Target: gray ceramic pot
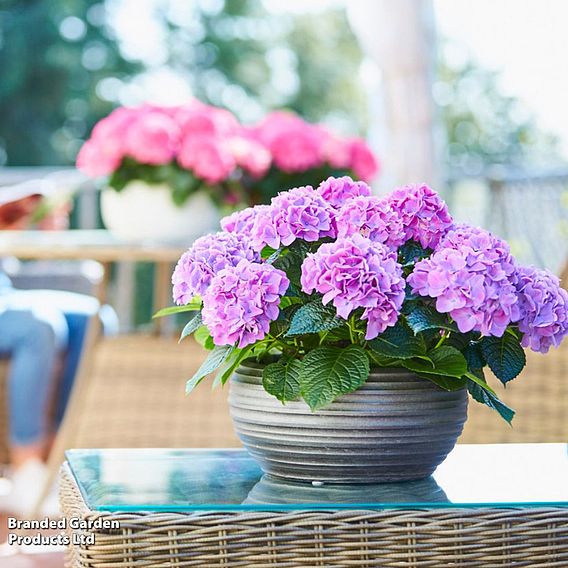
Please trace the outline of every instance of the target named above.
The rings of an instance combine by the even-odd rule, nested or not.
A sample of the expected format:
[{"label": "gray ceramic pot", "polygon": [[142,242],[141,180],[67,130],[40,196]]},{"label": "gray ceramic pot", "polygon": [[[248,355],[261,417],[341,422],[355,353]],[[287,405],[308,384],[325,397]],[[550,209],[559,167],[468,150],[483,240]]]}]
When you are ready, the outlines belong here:
[{"label": "gray ceramic pot", "polygon": [[229,401],[235,429],[245,447],[267,473],[282,478],[304,481],[321,481],[333,483],[373,483],[421,479],[429,476],[453,448],[466,420],[468,396],[465,389],[449,392],[406,371],[391,369],[373,371],[364,385],[356,391],[340,397],[324,409],[314,412],[302,401],[289,402],[284,405],[263,390],[262,383],[262,365],[245,361],[232,376]]}]

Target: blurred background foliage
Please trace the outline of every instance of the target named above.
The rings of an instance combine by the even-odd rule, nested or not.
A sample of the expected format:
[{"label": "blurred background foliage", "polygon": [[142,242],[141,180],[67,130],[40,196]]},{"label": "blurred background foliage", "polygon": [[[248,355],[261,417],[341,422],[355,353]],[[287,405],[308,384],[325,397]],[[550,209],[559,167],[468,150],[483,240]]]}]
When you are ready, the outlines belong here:
[{"label": "blurred background foliage", "polygon": [[[287,106],[311,121],[324,121],[344,134],[364,134],[368,123],[367,96],[362,70],[364,56],[351,29],[343,8],[333,7],[323,11],[300,13],[270,10],[262,0],[201,0],[197,1],[161,0],[139,3],[140,10],[148,10],[155,27],[152,37],[141,37],[139,42],[157,42],[151,58],[126,47],[114,20],[124,0],[94,2],[87,0],[4,0],[0,4],[0,165],[69,165],[94,123],[118,104],[131,101],[123,92],[160,67],[177,76],[200,100],[231,109],[243,121],[256,121],[268,110]],[[434,98],[439,107],[445,143],[446,170],[451,177],[482,175],[492,165],[533,167],[556,159],[556,139],[540,131],[531,116],[517,100],[501,93],[498,73],[479,67],[467,54],[456,57],[456,47],[442,42],[433,87]]]}]

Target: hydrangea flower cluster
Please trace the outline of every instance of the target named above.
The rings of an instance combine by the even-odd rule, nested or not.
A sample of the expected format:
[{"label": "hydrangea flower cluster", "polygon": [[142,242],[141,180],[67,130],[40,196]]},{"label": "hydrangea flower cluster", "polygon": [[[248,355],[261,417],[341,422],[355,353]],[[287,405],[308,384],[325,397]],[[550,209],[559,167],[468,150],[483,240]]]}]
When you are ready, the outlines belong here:
[{"label": "hydrangea flower cluster", "polygon": [[355,181],[347,175],[342,177],[330,177],[321,183],[317,189],[318,194],[328,203],[333,207],[337,209],[341,208],[348,199],[361,196],[368,197],[371,195],[371,189],[368,184],[362,181]]},{"label": "hydrangea flower cluster", "polygon": [[252,244],[255,249],[259,250],[267,245],[276,249],[281,245],[288,246],[298,238],[308,242],[314,242],[326,237],[335,237],[334,218],[332,209],[311,186],[290,189],[273,198],[269,207],[258,209],[250,234]]},{"label": "hydrangea flower cluster", "polygon": [[533,267],[520,267],[517,272],[517,280],[516,287],[518,292],[520,316],[518,323],[519,329],[523,334],[522,345],[538,352],[544,353],[548,352],[551,346],[557,347],[565,336],[568,335],[568,292],[560,287],[559,279],[547,271],[537,269]]},{"label": "hydrangea flower cluster", "polygon": [[447,234],[430,258],[418,262],[408,280],[413,292],[422,296],[428,296],[436,299],[436,309],[442,313],[449,313],[456,323],[461,332],[478,331],[485,335],[502,336],[507,326],[520,317],[516,287],[516,265],[507,244],[485,230],[464,226],[460,226]]},{"label": "hydrangea flower cluster", "polygon": [[264,338],[269,330],[270,322],[278,318],[280,301],[289,286],[289,281],[285,273],[268,264],[251,263],[247,260],[242,260],[235,266],[230,266],[220,271],[211,281],[203,297],[203,306],[202,315],[203,321],[208,328],[216,345],[237,345],[242,348]]},{"label": "hydrangea flower cluster", "polygon": [[[227,202],[237,190],[239,200],[256,204],[258,188],[272,185],[269,178],[279,179],[284,174],[305,174],[309,176],[326,168],[354,172],[360,179],[370,179],[378,173],[378,163],[363,139],[343,139],[321,126],[308,123],[292,113],[280,112],[272,113],[258,125],[249,127],[240,124],[233,114],[226,110],[203,104],[195,100],[179,106],[161,106],[146,104],[136,107],[123,107],[116,109],[98,123],[77,156],[77,167],[91,177],[111,176],[110,185],[114,183],[112,175],[119,170],[121,180],[143,179],[152,183],[166,179],[173,185],[179,182],[178,170],[188,171],[206,186],[226,185]],[[174,169],[170,177],[165,177],[166,168]],[[153,176],[154,168],[161,167],[159,175]],[[263,185],[258,182],[269,180]]]},{"label": "hydrangea flower cluster", "polygon": [[411,185],[396,189],[388,197],[391,208],[397,212],[401,219],[404,228],[405,240],[413,240],[420,243],[425,248],[435,248],[439,241],[452,226],[453,222],[446,205],[439,195],[427,185]]},{"label": "hydrangea flower cluster", "polygon": [[404,291],[405,285],[402,275],[402,267],[397,263],[396,254],[380,244],[355,233],[349,238],[339,238],[335,242],[321,245],[316,252],[307,256],[302,265],[301,285],[304,292],[311,294],[314,290],[322,294],[324,304],[332,302],[341,318],[347,319],[356,308],[364,308],[362,319],[368,321],[366,339],[375,338],[388,327],[396,324],[405,295]]},{"label": "hydrangea flower cluster", "polygon": [[275,167],[286,173],[301,173],[328,165],[335,169],[352,171],[358,179],[371,180],[378,173],[379,163],[363,139],[355,138],[341,138],[323,126],[306,122],[297,115],[290,112],[277,111],[270,114],[258,125],[250,129],[251,135],[269,150]]},{"label": "hydrangea flower cluster", "polygon": [[384,244],[395,250],[406,241],[405,231],[402,219],[398,212],[392,208],[388,200],[375,197],[366,197],[362,196],[349,199],[345,202],[336,215],[337,237],[348,237],[357,233],[367,237],[372,241]]},{"label": "hydrangea flower cluster", "polygon": [[222,270],[230,266],[236,266],[242,259],[251,262],[259,261],[259,256],[251,247],[245,236],[239,234],[221,233],[204,236],[196,240],[192,247],[182,255],[175,268],[172,278],[174,302],[179,305],[189,303],[195,295],[203,295],[209,287],[214,276]]}]

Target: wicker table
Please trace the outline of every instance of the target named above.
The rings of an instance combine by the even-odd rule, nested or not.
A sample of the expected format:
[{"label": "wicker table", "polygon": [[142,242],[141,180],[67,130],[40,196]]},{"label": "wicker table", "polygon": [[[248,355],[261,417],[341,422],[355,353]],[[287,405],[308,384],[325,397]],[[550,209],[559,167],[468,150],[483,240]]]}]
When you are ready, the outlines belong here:
[{"label": "wicker table", "polygon": [[458,446],[432,478],[408,483],[354,486],[306,485],[263,476],[255,463],[242,450],[77,450],[69,452],[61,476],[61,499],[65,518],[92,522],[92,528],[69,529],[69,537],[79,534],[83,542],[68,547],[68,565],[74,568],[151,567],[336,567],[417,567],[568,566],[568,446],[560,444]]}]

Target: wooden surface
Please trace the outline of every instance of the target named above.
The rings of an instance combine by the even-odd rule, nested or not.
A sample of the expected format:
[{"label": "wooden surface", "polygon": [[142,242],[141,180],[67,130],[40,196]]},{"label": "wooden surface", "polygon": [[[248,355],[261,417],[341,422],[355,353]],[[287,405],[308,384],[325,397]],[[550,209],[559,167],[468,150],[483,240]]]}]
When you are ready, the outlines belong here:
[{"label": "wooden surface", "polygon": [[38,260],[42,259],[57,260],[74,260],[91,259],[104,263],[124,261],[161,262],[176,262],[180,256],[189,246],[160,244],[142,240],[136,243],[126,242],[117,239],[109,232],[105,230],[71,230],[67,231],[0,231],[0,256],[13,256],[26,260]]}]

